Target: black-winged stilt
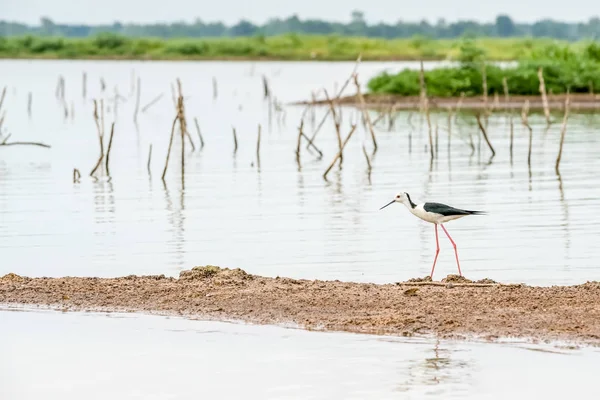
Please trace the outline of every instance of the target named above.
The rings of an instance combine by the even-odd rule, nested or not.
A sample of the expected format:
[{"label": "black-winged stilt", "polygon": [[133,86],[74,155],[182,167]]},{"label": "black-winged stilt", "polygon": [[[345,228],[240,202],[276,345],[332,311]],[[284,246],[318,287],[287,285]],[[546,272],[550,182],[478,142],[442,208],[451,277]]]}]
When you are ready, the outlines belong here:
[{"label": "black-winged stilt", "polygon": [[392,201],[380,208],[380,210],[394,203],[400,203],[405,205],[412,214],[427,222],[433,223],[435,227],[436,243],[437,248],[432,268],[430,277],[433,278],[433,274],[440,249],[438,235],[438,225],[440,225],[448,237],[454,248],[459,275],[462,276],[457,250],[457,246],[442,223],[461,218],[468,215],[474,215],[487,214],[483,211],[474,211],[455,208],[444,204],[432,202],[428,202],[416,204],[412,201],[408,193],[402,192],[396,195]]}]

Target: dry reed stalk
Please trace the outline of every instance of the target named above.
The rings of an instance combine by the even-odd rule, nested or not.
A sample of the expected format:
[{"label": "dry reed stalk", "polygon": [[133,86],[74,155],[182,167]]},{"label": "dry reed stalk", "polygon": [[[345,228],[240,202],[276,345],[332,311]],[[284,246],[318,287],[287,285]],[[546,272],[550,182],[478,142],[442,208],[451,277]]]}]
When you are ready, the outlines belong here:
[{"label": "dry reed stalk", "polygon": [[356,73],[354,76],[354,82],[357,90],[356,95],[358,96],[360,104],[363,117],[366,122],[372,138],[374,148],[375,152],[378,148],[373,125],[371,122],[370,117],[367,111],[365,101],[363,96],[361,92],[360,85],[358,81],[358,76]]},{"label": "dry reed stalk", "polygon": [[[337,93],[337,94],[334,100],[338,100],[341,96],[346,88],[350,83],[354,77],[360,64],[362,56],[360,53],[356,61],[352,72],[348,78]],[[311,145],[315,146],[313,143],[318,133],[328,117],[331,110],[327,110],[325,114],[315,130],[312,135],[307,146],[307,149]]]},{"label": "dry reed stalk", "polygon": [[391,131],[395,126],[395,121],[397,116],[396,111],[399,105],[397,104],[399,103],[394,103],[390,109],[389,115],[388,126],[388,131]]},{"label": "dry reed stalk", "polygon": [[237,136],[235,127],[232,127],[233,136],[234,144],[234,155],[237,152],[238,146]]},{"label": "dry reed stalk", "polygon": [[0,133],[1,135],[1,131],[3,124],[6,114],[6,111],[4,111],[0,117]]},{"label": "dry reed stalk", "polygon": [[103,77],[101,77],[100,80],[101,92],[104,92],[106,88],[106,83]]},{"label": "dry reed stalk", "polygon": [[80,180],[81,176],[80,171],[76,168],[74,168],[73,173],[73,183],[78,183]]},{"label": "dry reed stalk", "polygon": [[483,93],[484,109],[486,116],[488,113],[488,86],[487,81],[486,64],[487,63],[483,62],[482,67],[482,89]]},{"label": "dry reed stalk", "polygon": [[109,159],[112,146],[114,131],[115,122],[113,122],[111,126],[111,128],[108,146],[106,156],[106,160],[105,164],[107,175],[108,176],[110,176],[109,165]]},{"label": "dry reed stalk", "polygon": [[258,124],[258,129],[257,142],[257,146],[256,150],[257,160],[261,159],[260,158],[260,153],[261,135],[261,131],[262,129],[261,124]]},{"label": "dry reed stalk", "polygon": [[175,93],[175,88],[172,82],[171,81],[170,85],[172,97],[173,105],[174,103],[174,105],[176,109],[178,105],[176,91]]},{"label": "dry reed stalk", "polygon": [[83,72],[82,79],[82,95],[83,99],[86,99],[87,93],[87,73],[85,72]]},{"label": "dry reed stalk", "polygon": [[476,115],[476,119],[481,132],[483,135],[484,139],[492,153],[492,156],[495,156],[495,151],[491,143],[490,142],[485,128],[481,121],[479,112]]},{"label": "dry reed stalk", "polygon": [[351,129],[349,133],[344,141],[342,145],[342,148],[336,155],[329,166],[326,170],[323,175],[323,177],[325,180],[327,175],[334,166],[336,162],[342,155],[343,150],[356,129],[357,125],[355,122],[353,125],[352,123]]},{"label": "dry reed stalk", "polygon": [[[338,144],[338,149],[341,149],[342,145],[342,142],[340,130],[340,122],[338,117],[336,113],[335,107],[333,102],[330,98],[326,89],[323,89],[325,96],[330,108],[330,112],[331,112],[336,132]],[[343,157],[340,161],[341,162],[343,161]]]},{"label": "dry reed stalk", "polygon": [[141,81],[139,77],[137,78],[136,93],[136,99],[134,115],[134,122],[137,123],[137,118],[139,110],[141,86]]},{"label": "dry reed stalk", "polygon": [[24,145],[29,145],[42,147],[47,148],[51,148],[51,146],[43,143],[37,142],[24,142],[18,141],[20,142],[14,142],[6,143],[6,141],[10,135],[5,139],[5,141],[1,143],[0,142],[0,146],[5,146]]},{"label": "dry reed stalk", "polygon": [[563,148],[564,140],[566,132],[568,119],[569,115],[570,96],[568,91],[565,101],[565,111],[561,131],[560,143],[559,150],[556,161],[555,166],[555,170],[558,175],[559,173],[559,165],[561,160]]},{"label": "dry reed stalk", "polygon": [[532,142],[533,137],[532,130],[532,129],[528,122],[529,100],[526,100],[524,103],[521,114],[521,117],[523,125],[529,130],[529,135],[528,158],[528,165],[530,168],[531,164]]},{"label": "dry reed stalk", "polygon": [[162,98],[164,94],[162,93],[161,93],[143,107],[142,108],[141,112],[144,113],[153,105],[157,102]]},{"label": "dry reed stalk", "polygon": [[28,94],[28,98],[27,107],[28,117],[31,118],[32,114],[32,92],[29,92]]},{"label": "dry reed stalk", "polygon": [[149,145],[149,150],[147,164],[147,171],[150,176],[151,174],[151,170],[150,165],[151,167],[152,151],[152,144]]},{"label": "dry reed stalk", "polygon": [[196,117],[195,116],[194,120],[198,136],[199,136],[200,142],[200,146],[201,150],[204,146],[204,143],[203,136],[202,136],[198,121]]},{"label": "dry reed stalk", "polygon": [[548,101],[543,74],[543,70],[541,67],[538,69],[539,87],[540,93],[541,93],[544,112],[548,126],[549,125],[551,124],[551,119],[549,106]]},{"label": "dry reed stalk", "polygon": [[193,152],[195,149],[195,147],[187,129],[187,125],[185,115],[184,97],[182,91],[182,87],[181,82],[179,78],[177,78],[178,96],[177,109],[177,113],[179,120],[180,133],[181,141],[181,172],[183,178],[185,171],[185,140],[186,134],[192,144]]},{"label": "dry reed stalk", "polygon": [[424,109],[426,117],[426,121],[428,125],[428,134],[430,149],[430,156],[432,160],[434,157],[434,150],[433,143],[432,128],[428,103],[428,99],[429,98],[425,97],[424,105]]},{"label": "dry reed stalk", "polygon": [[5,85],[2,91],[2,94],[0,96],[0,110],[1,112],[2,108],[5,98],[7,89],[7,85],[6,87]]},{"label": "dry reed stalk", "polygon": [[100,113],[100,117],[102,132],[102,136],[104,137],[105,130],[104,117],[104,101],[102,98],[100,101],[100,108],[101,106]]},{"label": "dry reed stalk", "polygon": [[426,97],[426,87],[424,69],[423,61],[421,59],[420,62],[419,78],[420,92],[420,104],[419,108],[420,112],[423,112],[425,108],[426,104],[425,105]]},{"label": "dry reed stalk", "polygon": [[165,165],[161,179],[164,181],[168,167],[170,156],[175,130],[176,123],[178,120],[178,115],[176,115],[173,122],[172,127],[168,149],[166,157]]},{"label": "dry reed stalk", "polygon": [[215,77],[213,75],[212,79],[213,95],[213,99],[217,99],[218,95],[218,90],[217,81]]},{"label": "dry reed stalk", "polygon": [[100,125],[97,107],[97,102],[95,98],[93,101],[94,107],[94,111],[93,115],[95,123],[97,128],[100,146],[100,156],[96,164],[90,173],[90,176],[93,176],[98,168],[99,168],[104,158],[103,132],[103,131]]},{"label": "dry reed stalk", "polygon": [[296,155],[296,161],[297,161],[299,168],[300,166],[300,155],[301,141],[303,134],[304,119],[303,121],[302,119],[300,125],[298,129],[299,132],[297,140]]}]

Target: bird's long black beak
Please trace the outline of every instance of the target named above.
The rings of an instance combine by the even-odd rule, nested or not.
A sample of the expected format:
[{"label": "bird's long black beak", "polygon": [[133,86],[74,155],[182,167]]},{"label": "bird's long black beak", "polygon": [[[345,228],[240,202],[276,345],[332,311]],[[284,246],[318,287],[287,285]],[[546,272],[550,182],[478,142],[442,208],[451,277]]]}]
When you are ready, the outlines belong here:
[{"label": "bird's long black beak", "polygon": [[380,208],[380,210],[394,203],[395,201],[396,200],[392,200],[392,201]]}]

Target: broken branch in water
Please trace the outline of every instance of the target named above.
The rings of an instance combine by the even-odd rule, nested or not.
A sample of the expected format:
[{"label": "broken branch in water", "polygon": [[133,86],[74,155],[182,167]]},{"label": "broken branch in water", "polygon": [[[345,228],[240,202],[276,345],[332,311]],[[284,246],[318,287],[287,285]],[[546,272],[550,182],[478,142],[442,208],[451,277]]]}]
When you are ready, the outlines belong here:
[{"label": "broken branch in water", "polygon": [[[337,137],[338,145],[338,149],[341,150],[342,146],[342,142],[340,130],[340,122],[335,110],[335,106],[333,102],[330,98],[326,89],[323,89],[324,92],[328,103],[330,108],[330,112],[332,113],[333,122],[335,127]],[[343,160],[343,156],[341,159],[340,157],[340,162],[344,161]]]},{"label": "broken branch in water", "polygon": [[95,98],[93,101],[94,107],[94,111],[93,115],[95,123],[97,127],[98,134],[100,145],[100,156],[95,166],[90,173],[92,177],[101,164],[104,157],[103,134],[103,129],[100,124],[97,107],[97,102]]},{"label": "broken branch in water", "polygon": [[165,165],[161,179],[164,181],[168,167],[170,156],[175,130],[176,123],[178,120],[178,115],[176,115],[173,122],[172,127],[169,144],[167,153],[166,158]]},{"label": "broken branch in water", "polygon": [[149,150],[147,164],[147,171],[150,176],[151,174],[151,170],[150,165],[151,167],[152,151],[152,144],[149,145]]},{"label": "broken branch in water", "polygon": [[569,115],[569,110],[570,102],[569,91],[567,94],[565,101],[565,110],[561,132],[559,151],[556,161],[555,168],[556,173],[559,174],[559,165],[561,160],[564,141],[565,136],[567,127],[567,123]]},{"label": "broken branch in water", "polygon": [[342,145],[342,148],[336,155],[329,166],[326,170],[323,175],[323,177],[326,181],[326,178],[327,175],[334,166],[336,162],[341,156],[341,154],[346,145],[354,132],[355,132],[357,125],[355,122],[352,126],[350,131],[348,135],[344,141]]},{"label": "broken branch in water", "polygon": [[106,162],[105,164],[107,175],[110,176],[109,167],[109,162],[110,152],[112,147],[112,143],[113,139],[115,122],[113,122],[111,126],[111,128],[108,146],[106,156]]},{"label": "broken branch in water", "polygon": [[200,142],[200,146],[201,150],[204,146],[204,143],[203,136],[202,136],[198,121],[196,117],[195,116],[194,120],[197,131],[198,136],[199,136]]},{"label": "broken branch in water", "polygon": [[164,94],[162,92],[142,108],[141,112],[144,113],[153,105],[159,101],[162,98]]},{"label": "broken branch in water", "polygon": [[51,148],[51,146],[43,143],[35,142],[20,142],[22,141],[16,142],[12,142],[8,143],[5,141],[1,143],[0,142],[0,146],[5,146],[24,145],[29,145],[42,147],[47,148]]},{"label": "broken branch in water", "polygon": [[482,123],[480,118],[480,114],[478,112],[476,115],[476,119],[479,127],[488,146],[492,153],[492,157],[495,156],[495,151],[490,142],[485,128]]},{"label": "broken branch in water", "polygon": [[78,183],[80,181],[81,175],[78,169],[75,168],[73,171],[73,183]]},{"label": "broken branch in water", "polygon": [[260,150],[261,136],[261,132],[262,128],[260,123],[258,126],[257,145],[256,153],[257,157],[257,160],[260,160]]},{"label": "broken branch in water", "polygon": [[237,136],[235,127],[232,127],[233,136],[234,142],[234,155],[237,152],[238,146]]},{"label": "broken branch in water", "polygon": [[303,135],[303,131],[304,121],[302,118],[300,125],[298,129],[299,132],[297,140],[296,156],[296,160],[298,164],[299,169],[300,167],[300,155],[301,139]]}]

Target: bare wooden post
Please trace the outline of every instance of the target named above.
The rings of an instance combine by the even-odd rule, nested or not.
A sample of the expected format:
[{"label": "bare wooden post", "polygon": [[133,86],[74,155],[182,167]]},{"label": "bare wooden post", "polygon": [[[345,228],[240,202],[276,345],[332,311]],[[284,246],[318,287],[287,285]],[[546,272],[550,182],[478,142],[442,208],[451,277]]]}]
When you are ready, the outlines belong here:
[{"label": "bare wooden post", "polygon": [[360,103],[363,117],[367,123],[370,132],[374,147],[375,152],[378,148],[373,126],[370,117],[366,109],[366,106],[364,98],[361,92],[360,85],[358,79],[357,74],[354,74],[354,82],[356,87],[357,93]]},{"label": "bare wooden post", "polygon": [[196,117],[195,116],[194,120],[197,131],[198,136],[199,136],[200,142],[200,146],[201,150],[204,146],[204,143],[203,136],[202,136],[198,121]]},{"label": "bare wooden post", "polygon": [[150,176],[151,174],[151,170],[150,165],[151,167],[152,151],[152,144],[149,145],[149,150],[147,164],[147,171]]},{"label": "bare wooden post", "polygon": [[532,133],[532,129],[528,122],[529,100],[526,100],[524,103],[521,115],[523,125],[529,130],[529,137],[528,158],[528,165],[530,168],[531,164],[532,141],[533,138]]},{"label": "bare wooden post", "polygon": [[137,117],[139,110],[140,99],[141,89],[141,81],[139,77],[137,79],[136,95],[136,99],[134,115],[134,122],[138,123],[137,122]]},{"label": "bare wooden post", "polygon": [[355,132],[357,125],[356,123],[351,126],[351,129],[348,135],[344,141],[342,146],[342,150],[338,152],[326,170],[323,175],[323,178],[326,180],[327,175],[333,167],[338,159],[341,157],[341,153],[345,147],[354,132]]},{"label": "bare wooden post", "polygon": [[110,153],[112,146],[113,137],[114,133],[114,129],[115,123],[113,122],[111,126],[111,130],[110,134],[108,147],[106,155],[106,167],[107,175],[110,176],[109,165],[109,159]]},{"label": "bare wooden post", "polygon": [[550,113],[545,85],[543,74],[543,70],[541,67],[538,69],[539,87],[540,93],[541,93],[544,112],[548,126],[549,125],[551,124],[551,120]]},{"label": "bare wooden post", "polygon": [[173,140],[175,132],[175,127],[176,123],[178,120],[178,115],[176,115],[173,122],[172,127],[169,144],[167,153],[166,158],[165,165],[161,179],[164,181],[168,167]]},{"label": "bare wooden post", "polygon": [[567,123],[569,115],[570,96],[568,91],[565,101],[565,111],[561,130],[561,134],[559,150],[557,157],[555,166],[555,170],[558,175],[559,172],[559,165],[561,160],[564,141],[565,136],[567,127]]},{"label": "bare wooden post", "polygon": [[31,118],[32,114],[32,92],[29,92],[28,95],[28,100],[27,107],[28,117]]},{"label": "bare wooden post", "polygon": [[488,146],[492,153],[492,156],[495,156],[495,151],[493,147],[488,138],[486,130],[481,121],[479,112],[476,115],[476,119],[479,127]]},{"label": "bare wooden post", "polygon": [[237,152],[238,146],[237,136],[235,127],[232,127],[233,136],[234,144],[234,155]]},{"label": "bare wooden post", "polygon": [[[177,82],[178,92],[177,113],[179,120],[180,131],[181,143],[181,173],[183,178],[185,171],[185,139],[187,131],[187,127],[186,123],[185,114],[184,99],[182,91],[182,87],[180,79],[178,77]],[[191,138],[188,139],[191,141]]]}]

